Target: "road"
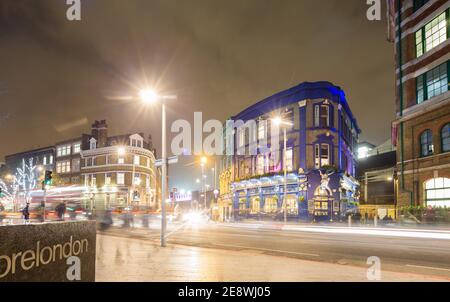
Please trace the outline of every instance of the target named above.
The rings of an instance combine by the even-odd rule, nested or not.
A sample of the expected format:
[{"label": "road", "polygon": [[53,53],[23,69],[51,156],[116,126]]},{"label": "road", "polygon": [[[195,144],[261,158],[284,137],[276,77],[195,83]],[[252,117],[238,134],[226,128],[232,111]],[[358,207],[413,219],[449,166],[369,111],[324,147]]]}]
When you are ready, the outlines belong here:
[{"label": "road", "polygon": [[[236,225],[205,224],[201,226],[192,226],[188,225],[182,228],[172,228],[172,233],[168,240],[168,244],[235,251],[256,251],[262,254],[306,260],[367,268],[367,258],[374,256],[381,260],[382,271],[401,272],[444,278],[450,281],[450,239],[415,238],[413,233],[408,233],[407,237],[403,237],[400,230],[394,237],[390,235],[356,234],[346,233],[344,228],[325,228],[331,232],[305,229],[288,231],[279,229],[254,228]],[[138,229],[125,231],[117,228],[106,232],[110,235],[132,237],[152,241],[157,244],[159,236],[157,229],[149,230]],[[449,237],[450,233],[444,233]]]}]

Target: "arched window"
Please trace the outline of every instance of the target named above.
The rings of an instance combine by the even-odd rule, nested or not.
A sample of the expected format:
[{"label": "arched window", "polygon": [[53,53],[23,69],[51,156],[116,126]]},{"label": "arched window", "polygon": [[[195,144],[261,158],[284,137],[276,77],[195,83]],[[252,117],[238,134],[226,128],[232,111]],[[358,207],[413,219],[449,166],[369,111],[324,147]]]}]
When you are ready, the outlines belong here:
[{"label": "arched window", "polygon": [[438,207],[450,207],[450,178],[435,178],[430,180],[425,183],[425,198],[427,206]]},{"label": "arched window", "polygon": [[434,151],[433,141],[432,137],[432,133],[431,130],[428,129],[423,132],[420,137],[421,147],[421,154],[419,154],[423,157],[433,155]]},{"label": "arched window", "polygon": [[442,128],[441,133],[441,144],[442,152],[449,152],[450,150],[450,123],[448,123]]}]

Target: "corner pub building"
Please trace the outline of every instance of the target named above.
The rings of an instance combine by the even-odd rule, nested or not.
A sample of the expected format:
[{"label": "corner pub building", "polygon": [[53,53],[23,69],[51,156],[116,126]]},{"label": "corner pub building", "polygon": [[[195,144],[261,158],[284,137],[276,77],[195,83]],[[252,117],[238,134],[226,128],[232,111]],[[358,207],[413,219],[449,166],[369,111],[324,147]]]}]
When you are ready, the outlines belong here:
[{"label": "corner pub building", "polygon": [[360,130],[347,102],[344,91],[328,82],[307,83],[307,82],[276,94],[251,106],[232,118],[235,121],[241,120],[245,122],[255,120],[257,124],[255,136],[260,140],[266,138],[270,144],[272,118],[281,115],[293,125],[287,128],[286,157],[275,163],[274,151],[283,154],[284,138],[280,135],[278,146],[268,144],[268,152],[254,156],[244,156],[236,155],[237,149],[248,144],[248,134],[245,129],[236,129],[233,134],[235,155],[224,157],[221,165],[220,183],[221,195],[218,200],[219,220],[224,221],[245,219],[274,220],[283,219],[284,179],[283,160],[286,160],[287,179],[286,206],[288,219],[292,221],[337,220],[341,218],[349,211],[356,210],[359,199],[359,182],[355,179],[356,159],[356,147]]}]

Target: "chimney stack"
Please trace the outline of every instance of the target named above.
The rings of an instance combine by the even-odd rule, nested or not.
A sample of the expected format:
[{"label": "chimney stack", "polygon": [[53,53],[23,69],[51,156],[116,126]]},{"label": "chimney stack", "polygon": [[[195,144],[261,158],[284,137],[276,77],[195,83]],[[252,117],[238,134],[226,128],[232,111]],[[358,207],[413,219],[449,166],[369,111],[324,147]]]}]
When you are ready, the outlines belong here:
[{"label": "chimney stack", "polygon": [[107,139],[108,135],[107,130],[108,126],[107,125],[106,120],[99,120],[101,121],[96,120],[92,125],[92,135],[97,141],[97,148],[102,148],[107,146]]}]

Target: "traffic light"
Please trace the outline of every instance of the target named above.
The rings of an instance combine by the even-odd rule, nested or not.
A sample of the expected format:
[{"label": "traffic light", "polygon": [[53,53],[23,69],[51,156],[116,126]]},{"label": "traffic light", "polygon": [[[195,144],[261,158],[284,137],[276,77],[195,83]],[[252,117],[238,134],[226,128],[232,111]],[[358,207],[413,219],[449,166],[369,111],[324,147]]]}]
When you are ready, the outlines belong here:
[{"label": "traffic light", "polygon": [[0,198],[3,197],[3,190],[1,186],[0,189]]},{"label": "traffic light", "polygon": [[52,171],[48,171],[48,169],[45,173],[44,185],[52,185]]}]

